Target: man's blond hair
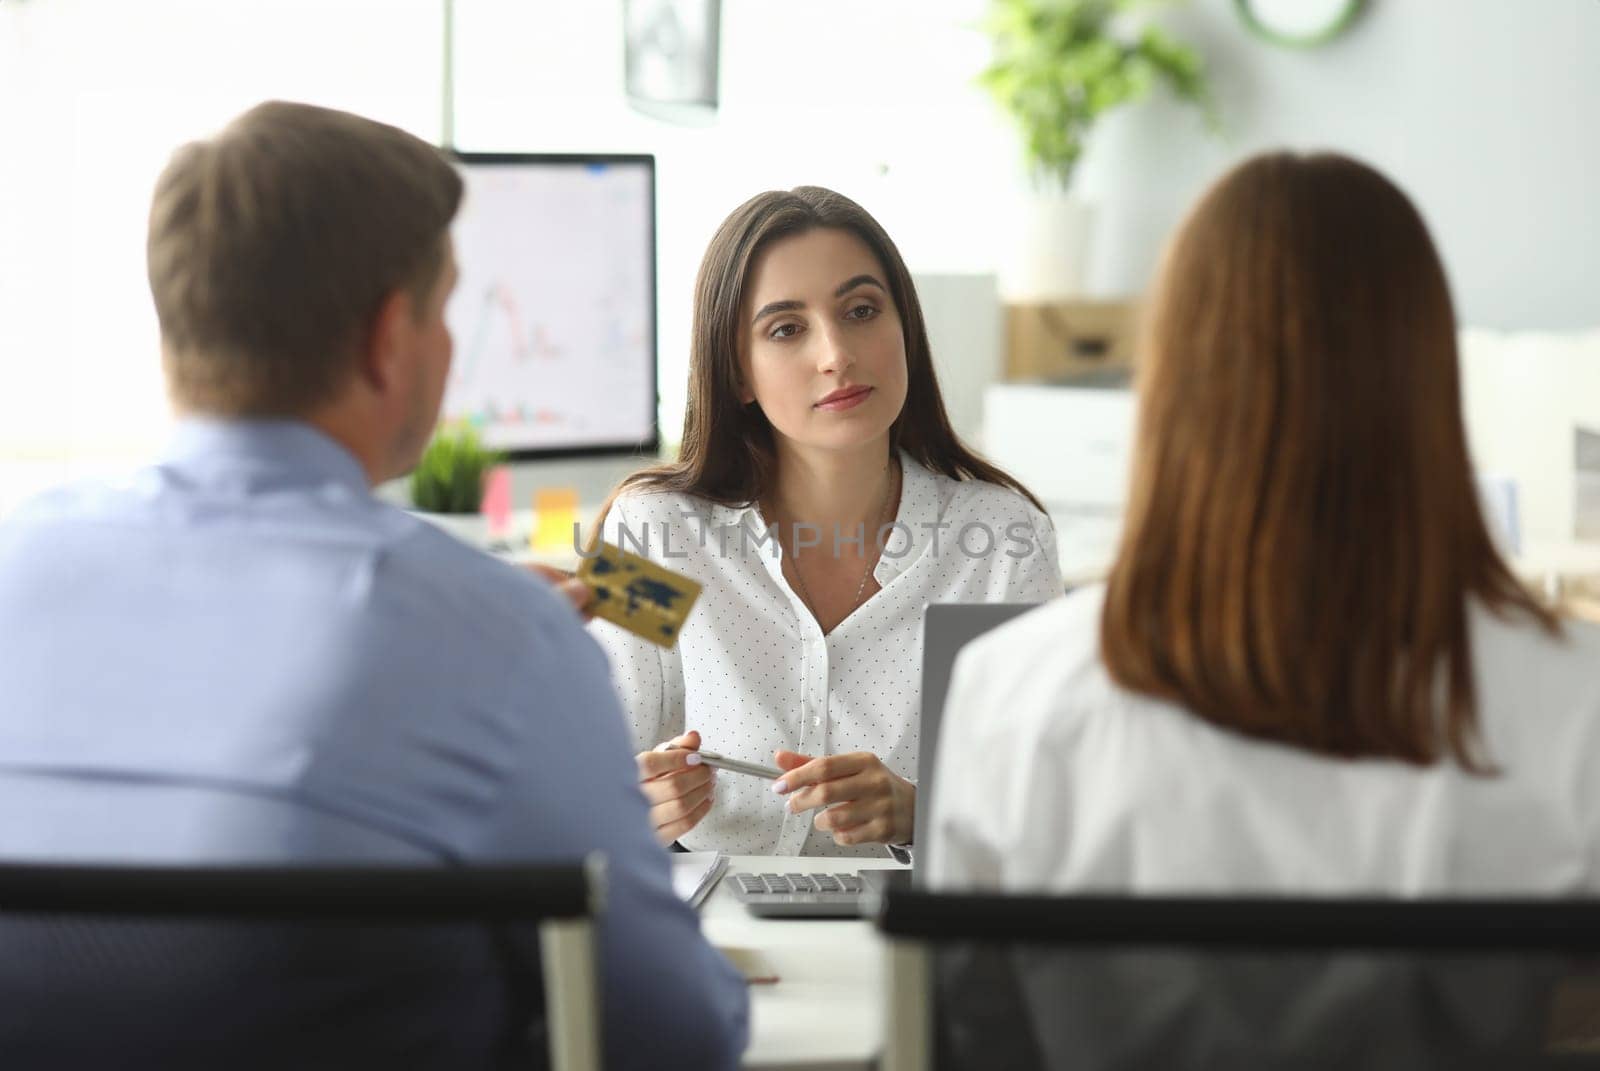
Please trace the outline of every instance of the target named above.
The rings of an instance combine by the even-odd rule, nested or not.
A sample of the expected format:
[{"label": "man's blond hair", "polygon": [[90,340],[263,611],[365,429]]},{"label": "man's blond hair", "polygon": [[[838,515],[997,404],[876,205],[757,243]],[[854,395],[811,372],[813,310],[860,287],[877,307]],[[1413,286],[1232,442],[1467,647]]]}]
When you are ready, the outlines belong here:
[{"label": "man's blond hair", "polygon": [[336,110],[295,103],[265,102],[242,115],[216,136],[178,149],[158,181],[152,205],[147,251],[149,280],[160,324],[168,384],[174,400],[188,410],[233,417],[300,416],[337,396],[353,372],[361,341],[386,295],[405,287],[420,301],[432,291],[446,260],[446,234],[462,197],[462,180],[441,151],[398,128]]}]

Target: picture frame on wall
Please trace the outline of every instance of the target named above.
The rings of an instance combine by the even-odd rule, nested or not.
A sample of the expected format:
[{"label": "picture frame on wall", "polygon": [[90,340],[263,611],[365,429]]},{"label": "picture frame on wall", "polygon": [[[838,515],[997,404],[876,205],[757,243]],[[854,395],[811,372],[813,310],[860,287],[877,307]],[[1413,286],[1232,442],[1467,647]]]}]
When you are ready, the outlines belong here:
[{"label": "picture frame on wall", "polygon": [[718,102],[720,34],[720,0],[624,0],[625,71],[626,93],[631,104],[639,110],[665,118],[686,119],[714,115]]}]

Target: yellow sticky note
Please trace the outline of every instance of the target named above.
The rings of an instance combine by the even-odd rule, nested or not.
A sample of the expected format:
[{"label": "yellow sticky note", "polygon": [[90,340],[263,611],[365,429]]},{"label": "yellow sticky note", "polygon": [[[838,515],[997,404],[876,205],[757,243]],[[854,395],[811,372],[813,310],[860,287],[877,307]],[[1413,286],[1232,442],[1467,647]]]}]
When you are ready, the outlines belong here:
[{"label": "yellow sticky note", "polygon": [[530,537],[531,550],[557,552],[569,550],[573,547],[573,527],[577,520],[578,492],[572,488],[546,488],[535,491],[533,507],[536,521]]}]

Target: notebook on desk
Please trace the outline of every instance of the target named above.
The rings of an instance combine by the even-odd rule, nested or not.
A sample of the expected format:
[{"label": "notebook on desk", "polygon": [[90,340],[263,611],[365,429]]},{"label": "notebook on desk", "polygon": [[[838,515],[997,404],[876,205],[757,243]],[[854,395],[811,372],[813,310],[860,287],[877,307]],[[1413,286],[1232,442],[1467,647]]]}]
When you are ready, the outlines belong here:
[{"label": "notebook on desk", "polygon": [[[940,728],[953,665],[960,650],[978,636],[1036,607],[1030,603],[986,603],[982,604],[934,604],[927,607],[924,616],[917,799],[914,823],[917,830],[929,828],[932,783]],[[731,889],[751,914],[766,917],[853,917],[865,914],[873,896],[890,883],[916,883],[915,870],[879,867],[839,873],[735,873],[729,877]],[[926,847],[916,849],[916,861],[926,870]]]},{"label": "notebook on desk", "polygon": [[673,890],[675,894],[692,908],[698,908],[726,871],[729,857],[719,852],[674,852],[670,854]]}]

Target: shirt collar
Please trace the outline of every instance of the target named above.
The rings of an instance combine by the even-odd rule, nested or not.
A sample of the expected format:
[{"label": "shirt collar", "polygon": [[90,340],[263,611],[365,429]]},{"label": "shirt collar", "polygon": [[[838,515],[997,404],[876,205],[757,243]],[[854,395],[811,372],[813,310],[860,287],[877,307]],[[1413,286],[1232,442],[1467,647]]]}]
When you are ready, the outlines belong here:
[{"label": "shirt collar", "polygon": [[[941,511],[938,476],[901,451],[902,484],[898,511],[894,519],[895,528],[889,535],[873,576],[881,582],[888,576],[903,572],[919,558],[931,541]],[[764,535],[768,527],[755,503],[742,506],[710,505],[709,516],[714,528],[733,527],[745,524],[758,536]]]},{"label": "shirt collar", "polygon": [[189,465],[233,458],[244,463],[262,463],[340,484],[365,493],[371,492],[365,469],[349,450],[310,424],[292,420],[234,420],[193,417],[179,420],[161,456],[166,463]]}]

